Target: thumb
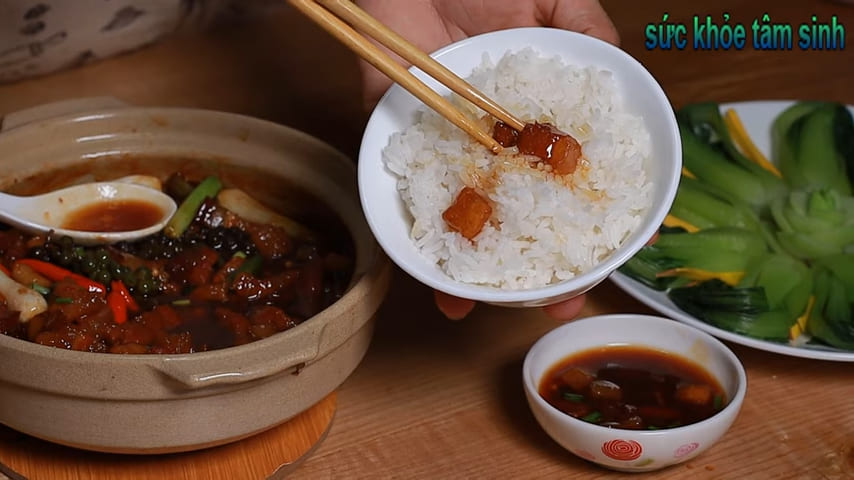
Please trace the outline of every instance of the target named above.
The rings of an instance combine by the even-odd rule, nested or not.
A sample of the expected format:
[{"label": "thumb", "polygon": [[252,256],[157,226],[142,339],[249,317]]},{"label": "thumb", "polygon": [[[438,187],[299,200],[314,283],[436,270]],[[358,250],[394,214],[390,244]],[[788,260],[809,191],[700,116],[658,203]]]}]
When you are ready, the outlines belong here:
[{"label": "thumb", "polygon": [[568,30],[574,31],[595,37],[615,45],[619,45],[620,39],[616,28],[598,0],[570,0],[566,1],[556,0],[540,2],[545,14],[547,25]]}]

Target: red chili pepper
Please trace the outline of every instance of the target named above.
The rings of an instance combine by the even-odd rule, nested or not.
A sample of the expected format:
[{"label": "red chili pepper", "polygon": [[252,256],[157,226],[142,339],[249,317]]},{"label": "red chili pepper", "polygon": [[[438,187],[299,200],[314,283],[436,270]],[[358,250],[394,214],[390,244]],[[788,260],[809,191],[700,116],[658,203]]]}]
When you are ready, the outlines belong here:
[{"label": "red chili pepper", "polygon": [[106,298],[107,303],[112,312],[115,324],[124,324],[127,320],[127,313],[128,305],[125,299],[119,291],[114,289],[109,292]]},{"label": "red chili pepper", "polygon": [[38,273],[53,281],[59,281],[69,277],[77,284],[87,289],[91,292],[105,292],[106,288],[100,283],[86,277],[45,261],[28,258],[16,260],[22,264],[28,266]]},{"label": "red chili pepper", "polygon": [[124,283],[120,280],[113,280],[111,283],[111,291],[115,291],[119,293],[124,300],[127,305],[127,307],[130,311],[135,312],[139,310],[139,306],[128,290]]}]

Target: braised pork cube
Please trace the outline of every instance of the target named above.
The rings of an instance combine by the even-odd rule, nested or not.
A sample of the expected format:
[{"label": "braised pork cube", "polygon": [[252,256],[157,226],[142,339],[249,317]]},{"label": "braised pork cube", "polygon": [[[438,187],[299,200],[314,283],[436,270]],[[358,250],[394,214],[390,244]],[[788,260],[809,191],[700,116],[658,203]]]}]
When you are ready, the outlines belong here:
[{"label": "braised pork cube", "polygon": [[518,146],[520,153],[537,156],[551,166],[554,173],[561,175],[571,174],[575,171],[582,155],[581,146],[572,136],[561,131],[550,124],[528,123],[518,137]]},{"label": "braised pork cube", "polygon": [[514,129],[502,121],[497,121],[493,127],[493,133],[492,137],[503,147],[512,147],[517,145],[518,137],[518,132]]},{"label": "braised pork cube", "polygon": [[464,187],[449,208],[444,211],[442,216],[450,229],[458,232],[467,239],[471,240],[479,234],[490,217],[492,213],[492,208],[487,200],[482,196],[473,188],[469,187]]}]

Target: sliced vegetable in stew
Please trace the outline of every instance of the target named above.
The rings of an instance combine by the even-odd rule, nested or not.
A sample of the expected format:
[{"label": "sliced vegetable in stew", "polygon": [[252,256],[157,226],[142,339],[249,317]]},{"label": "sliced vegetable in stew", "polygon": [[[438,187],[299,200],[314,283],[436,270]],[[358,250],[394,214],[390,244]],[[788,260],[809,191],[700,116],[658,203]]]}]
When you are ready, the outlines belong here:
[{"label": "sliced vegetable in stew", "polygon": [[[351,280],[354,264],[353,248],[348,235],[324,233],[272,211],[245,192],[224,185],[218,177],[208,177],[196,182],[174,173],[163,185],[181,206],[165,231],[134,242],[99,246],[76,245],[70,237],[35,236],[4,226],[0,231],[0,333],[49,346],[90,352],[156,354],[190,353],[224,348],[253,342],[293,327],[310,318],[342,296]],[[229,190],[224,203],[218,194]]]},{"label": "sliced vegetable in stew", "polygon": [[548,403],[567,414],[588,422],[608,427],[634,430],[671,428],[696,423],[712,416],[726,405],[726,395],[718,381],[700,365],[677,355],[644,347],[630,346],[609,346],[578,353],[554,365],[544,376],[539,387],[539,393]]}]

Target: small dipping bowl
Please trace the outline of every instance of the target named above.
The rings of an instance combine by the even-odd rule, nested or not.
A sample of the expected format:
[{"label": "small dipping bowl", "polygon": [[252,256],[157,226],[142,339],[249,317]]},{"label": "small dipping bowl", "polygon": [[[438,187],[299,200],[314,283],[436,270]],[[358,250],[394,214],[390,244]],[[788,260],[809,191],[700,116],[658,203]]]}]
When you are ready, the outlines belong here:
[{"label": "small dipping bowl", "polygon": [[[536,419],[549,436],[570,452],[584,459],[610,469],[629,472],[641,472],[661,469],[690,460],[704,452],[722,437],[736,419],[746,394],[747,382],[744,368],[733,352],[717,339],[695,328],[661,317],[633,314],[619,314],[589,317],[565,324],[547,333],[533,345],[526,356],[523,366],[523,385],[529,405]],[[718,381],[725,392],[727,404],[713,416],[699,422],[678,427],[655,430],[633,430],[604,427],[573,417],[550,405],[539,393],[540,384],[550,369],[571,356],[594,348],[625,345],[652,349],[676,355],[700,365]]]}]

